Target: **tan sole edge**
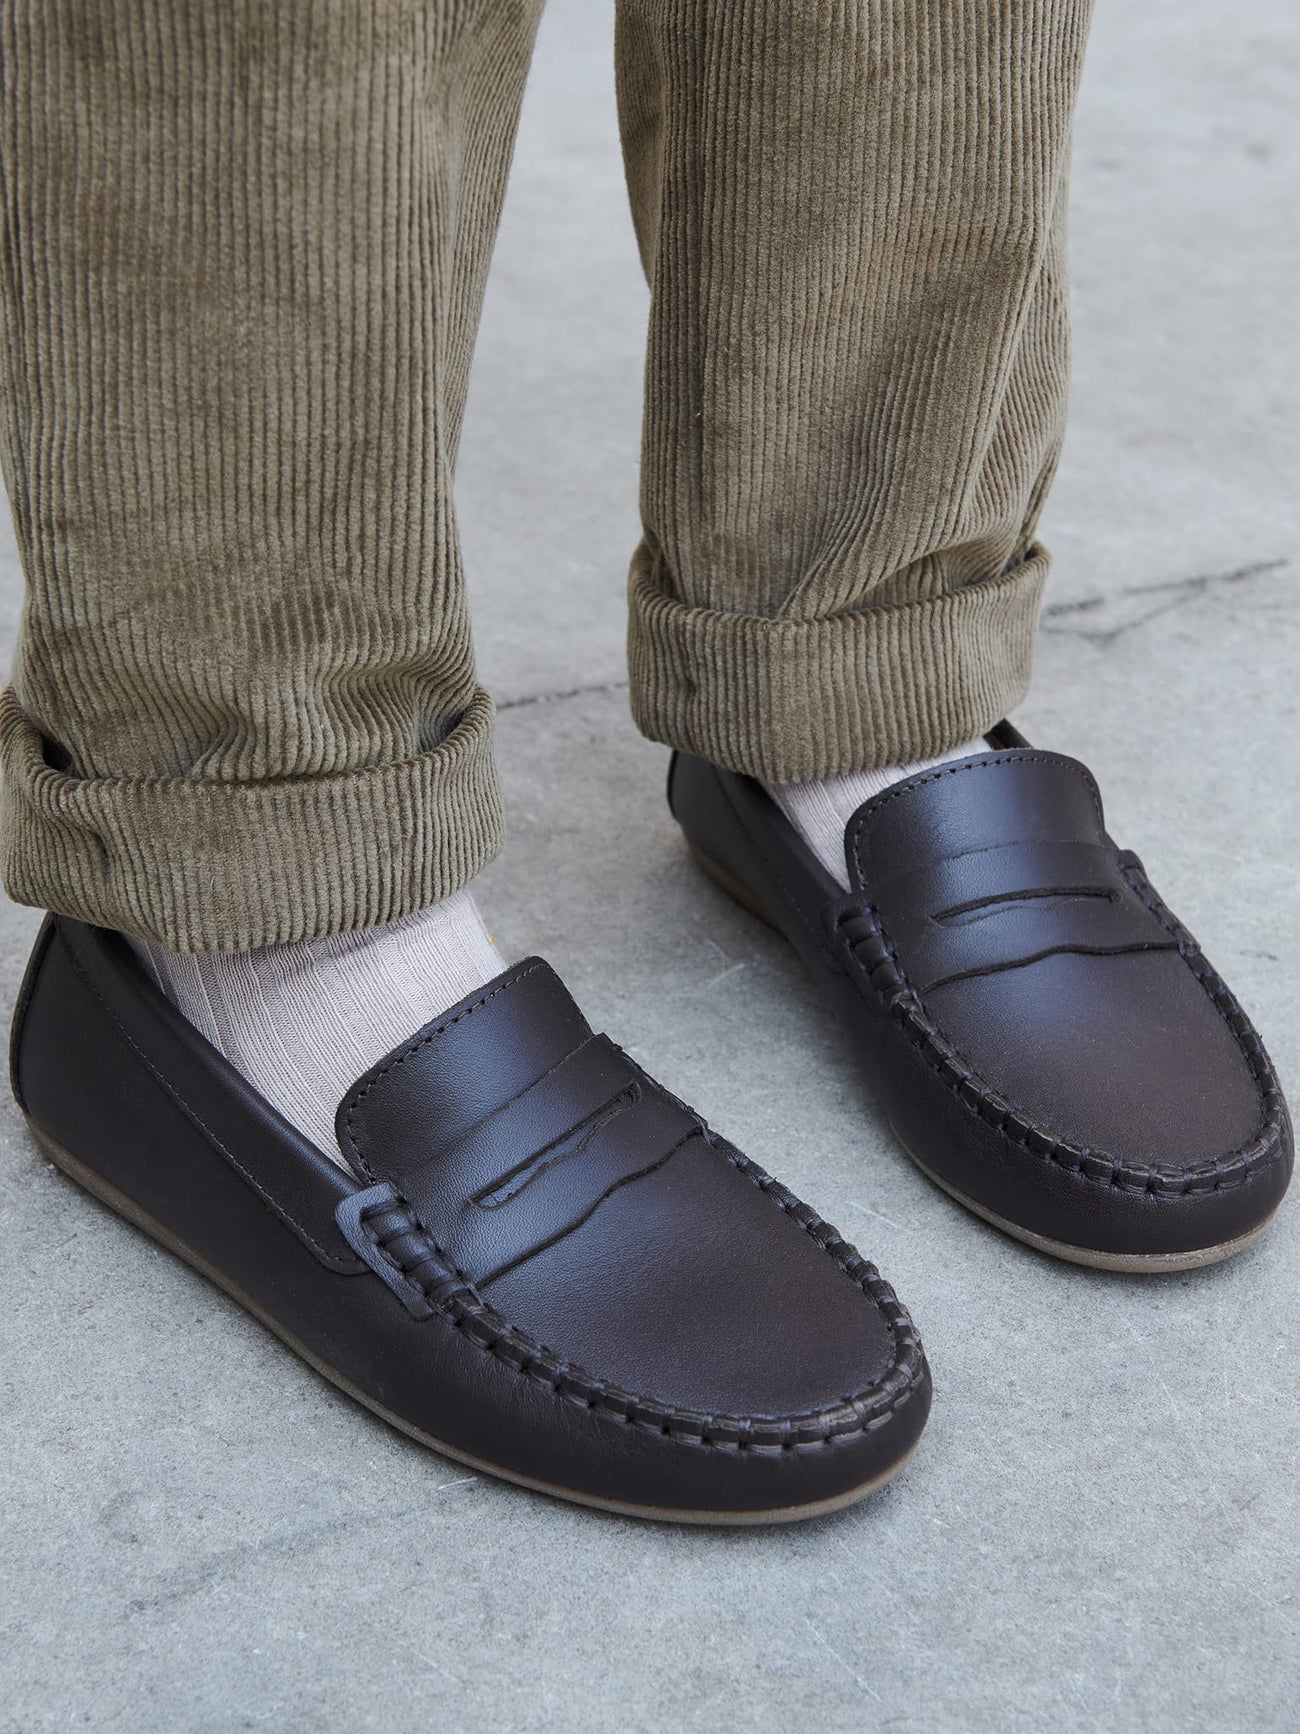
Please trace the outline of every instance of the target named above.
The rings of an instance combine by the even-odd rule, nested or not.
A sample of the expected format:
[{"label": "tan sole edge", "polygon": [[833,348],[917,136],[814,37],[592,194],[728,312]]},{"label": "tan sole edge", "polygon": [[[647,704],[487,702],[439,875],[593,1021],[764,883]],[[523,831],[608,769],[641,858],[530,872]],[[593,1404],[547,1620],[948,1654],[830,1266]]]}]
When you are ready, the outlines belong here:
[{"label": "tan sole edge", "polygon": [[320,1357],[194,1249],[180,1239],[130,1197],[42,1131],[28,1117],[28,1125],[39,1148],[60,1169],[100,1201],[194,1269],[240,1305],[326,1380],[397,1430],[439,1454],[472,1469],[538,1493],[608,1513],[647,1520],[692,1525],[747,1527],[803,1521],[842,1510],[880,1489],[901,1474],[915,1453],[916,1446],[882,1474],[838,1496],[814,1503],[756,1511],[700,1511],[637,1505],[580,1493],[514,1472],[465,1452],[420,1429],[381,1405]]},{"label": "tan sole edge", "polygon": [[1194,1270],[1218,1263],[1249,1247],[1263,1235],[1273,1220],[1273,1215],[1246,1234],[1213,1246],[1180,1253],[1114,1253],[1085,1248],[1034,1233],[1003,1218],[966,1195],[937,1174],[911,1150],[891,1125],[896,1141],[917,1167],[937,1186],[969,1211],[1013,1238],[1045,1254],[1070,1263],[1095,1269],[1132,1274],[1158,1274]]},{"label": "tan sole edge", "polygon": [[[1037,1234],[1015,1224],[976,1202],[939,1176],[911,1150],[891,1124],[891,1132],[908,1157],[936,1185],[971,1212],[1013,1238],[1051,1257],[1090,1268],[1133,1274],[1173,1273],[1201,1268],[1218,1263],[1248,1248],[1266,1232],[1273,1220],[1273,1215],[1248,1233],[1228,1241],[1189,1252],[1138,1254],[1112,1253],[1080,1247]],[[705,875],[736,902],[775,931],[781,931],[750,890],[734,874],[689,842],[688,849]]]}]

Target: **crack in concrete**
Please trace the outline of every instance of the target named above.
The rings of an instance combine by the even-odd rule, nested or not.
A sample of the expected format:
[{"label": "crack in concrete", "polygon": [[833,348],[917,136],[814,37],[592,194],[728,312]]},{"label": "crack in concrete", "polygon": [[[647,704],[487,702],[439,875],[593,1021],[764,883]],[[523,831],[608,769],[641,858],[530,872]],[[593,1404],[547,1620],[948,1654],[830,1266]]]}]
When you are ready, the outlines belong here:
[{"label": "crack in concrete", "polygon": [[565,701],[585,696],[626,691],[630,681],[623,679],[590,684],[567,689],[522,696],[500,701],[495,705],[498,713],[544,704]]},{"label": "crack in concrete", "polygon": [[[1244,565],[1224,572],[1202,574],[1145,585],[1126,586],[1116,591],[1049,605],[1042,610],[1042,630],[1083,638],[1105,647],[1133,629],[1200,598],[1215,589],[1247,581],[1288,567],[1291,560],[1280,557]],[[625,678],[504,699],[496,704],[499,713],[591,696],[627,691],[630,682]],[[1095,616],[1100,610],[1112,610],[1126,603],[1137,604],[1137,611],[1117,624],[1090,629],[1087,624],[1070,624],[1075,616]],[[1152,606],[1141,607],[1149,599]]]},{"label": "crack in concrete", "polygon": [[376,1517],[339,1518],[305,1525],[286,1534],[260,1536],[213,1551],[197,1559],[181,1562],[165,1569],[154,1593],[130,1597],[126,1604],[128,1613],[142,1615],[194,1597],[254,1561],[292,1561],[315,1552],[346,1532],[349,1526],[361,1527],[379,1521]]},{"label": "crack in concrete", "polygon": [[[1076,637],[1106,647],[1134,629],[1199,599],[1219,588],[1239,584],[1288,567],[1290,560],[1281,557],[1252,563],[1223,572],[1203,574],[1146,585],[1131,585],[1114,592],[1050,605],[1042,611],[1043,630]],[[1125,604],[1133,605],[1127,617],[1108,625],[1104,621],[1094,628],[1087,622],[1100,611],[1122,610]],[[1074,617],[1088,617],[1075,625]]]}]

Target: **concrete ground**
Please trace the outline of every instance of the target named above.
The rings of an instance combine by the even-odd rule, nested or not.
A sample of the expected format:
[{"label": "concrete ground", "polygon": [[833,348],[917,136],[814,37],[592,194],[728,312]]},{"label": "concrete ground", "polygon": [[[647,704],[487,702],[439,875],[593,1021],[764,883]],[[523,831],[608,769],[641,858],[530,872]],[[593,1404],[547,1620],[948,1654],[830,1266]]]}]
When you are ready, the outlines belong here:
[{"label": "concrete ground", "polygon": [[[1056,1265],[998,1236],[941,1195],[891,1146],[835,1029],[783,946],[694,876],[660,798],[665,755],[632,731],[622,682],[623,574],[634,539],[640,348],[645,306],[619,179],[605,10],[555,0],[544,26],[483,333],[460,488],[484,668],[502,704],[500,746],[512,809],[509,846],[483,882],[484,903],[506,953],[545,952],[593,1017],[876,1257],[915,1312],[933,1360],[937,1402],[922,1450],[901,1482],[857,1510],[793,1530],[697,1533],[596,1516],[476,1476],[420,1450],[325,1385],[235,1307],[40,1161],[11,1106],[1,1116],[4,1447],[0,1468],[0,1730],[446,1730],[706,1727],[1009,1731],[1294,1729],[1300,1724],[1297,1625],[1297,1205],[1251,1253],[1206,1273],[1138,1281]],[[1300,672],[1300,405],[1296,317],[1299,27],[1291,0],[1102,4],[1078,127],[1074,230],[1077,367],[1072,433],[1045,531],[1058,556],[1033,693],[1018,719],[1036,740],[1086,756],[1100,774],[1112,820],[1239,990],[1291,1085],[1300,1082],[1297,677]],[[0,993],[12,997],[37,915],[9,906],[0,929]],[[4,625],[16,624],[20,577],[5,544]]]}]

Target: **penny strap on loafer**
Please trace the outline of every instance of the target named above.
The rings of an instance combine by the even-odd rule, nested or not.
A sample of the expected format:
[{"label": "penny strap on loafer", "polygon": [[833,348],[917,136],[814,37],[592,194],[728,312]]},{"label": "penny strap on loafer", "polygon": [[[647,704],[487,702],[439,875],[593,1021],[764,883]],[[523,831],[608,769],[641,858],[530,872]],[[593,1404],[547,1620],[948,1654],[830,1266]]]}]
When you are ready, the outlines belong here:
[{"label": "penny strap on loafer", "polygon": [[[529,959],[453,1020],[428,1026],[360,1079],[341,1104],[337,1122],[341,1145],[362,1173],[389,1187],[463,1276],[475,1283],[488,1283],[580,1227],[615,1190],[653,1172],[702,1131],[700,1121],[641,1071],[606,1037],[592,1034],[558,977],[540,959]],[[527,1032],[529,1047],[510,1070],[517,1090],[468,1126],[458,1126],[448,1112],[463,1088],[458,1046],[472,1014],[476,1041],[489,1041],[497,1053],[509,1047],[512,1028]],[[521,1084],[522,1068],[542,1067],[535,1077]],[[390,1194],[377,1191],[372,1204],[385,1204]],[[537,1037],[539,1019],[552,1051]]]},{"label": "penny strap on loafer", "polygon": [[910,779],[863,805],[847,828],[846,853],[854,884],[882,914],[918,992],[1070,952],[1104,956],[1177,949],[1177,939],[1156,923],[1123,871],[1125,861],[1105,834],[1097,791],[1087,768],[1061,755],[1015,751],[968,760]]}]

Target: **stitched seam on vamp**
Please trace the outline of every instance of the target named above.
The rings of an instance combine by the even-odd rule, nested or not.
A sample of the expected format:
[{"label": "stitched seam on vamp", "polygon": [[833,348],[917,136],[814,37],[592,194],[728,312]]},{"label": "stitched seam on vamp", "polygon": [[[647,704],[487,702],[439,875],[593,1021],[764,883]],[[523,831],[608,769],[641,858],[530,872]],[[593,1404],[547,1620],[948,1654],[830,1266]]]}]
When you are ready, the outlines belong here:
[{"label": "stitched seam on vamp", "polygon": [[1232,1013],[1254,1039],[1256,1054],[1265,1059],[1262,1041],[1234,995],[1206,958],[1192,935],[1164,904],[1144,873],[1133,863],[1120,862],[1121,870],[1136,895],[1174,941],[1177,949],[1227,1028],[1248,1066],[1259,1097],[1261,1119],[1254,1136],[1258,1139],[1269,1122],[1268,1089],[1277,1089],[1278,1082],[1269,1062],[1267,1087],[1254,1061],[1254,1056],[1243,1044],[1242,1031],[1233,1026]]},{"label": "stitched seam on vamp", "polygon": [[[878,1427],[910,1399],[923,1377],[924,1361],[920,1341],[909,1315],[880,1273],[820,1217],[740,1152],[727,1147],[725,1158],[799,1224],[871,1300],[884,1319],[896,1347],[893,1363],[871,1393],[861,1394],[835,1408],[790,1417],[738,1417],[678,1409],[624,1391],[565,1361],[508,1322],[479,1296],[473,1283],[428,1236],[436,1254],[452,1269],[463,1290],[429,1300],[438,1315],[520,1375],[534,1380],[562,1399],[687,1444],[722,1450],[827,1448]],[[733,1430],[745,1436],[734,1440],[709,1436],[709,1428]],[[410,1281],[412,1272],[402,1265],[384,1247],[383,1256]],[[417,1230],[423,1228],[405,1200],[401,1200]],[[836,1425],[850,1413],[857,1417],[851,1426]],[[505,1349],[517,1350],[525,1359],[515,1360]]]},{"label": "stitched seam on vamp", "polygon": [[[1243,1185],[1280,1155],[1281,1141],[1271,1136],[1281,1121],[1280,1090],[1259,1039],[1237,1002],[1197,950],[1196,954],[1256,1046],[1252,1053],[1226,1011],[1216,1003],[1261,1094],[1264,1109],[1260,1124],[1251,1138],[1226,1155],[1185,1171],[1138,1167],[1091,1148],[1073,1145],[1041,1128],[1032,1117],[1005,1100],[967,1061],[931,1018],[898,957],[878,909],[871,905],[867,910],[886,955],[869,968],[853,954],[870,987],[961,1104],[1013,1142],[1094,1184],[1139,1186],[1160,1198]],[[872,978],[886,962],[896,977],[882,989]],[[1205,980],[1180,945],[1180,954],[1214,1004]],[[962,1076],[944,1075],[954,1061],[962,1070]],[[1048,1148],[1033,1149],[1031,1138],[1042,1140]],[[1023,1124],[1023,1134],[1012,1130],[1010,1120]],[[851,953],[872,934],[848,945]],[[1212,1188],[1194,1184],[1213,1177]],[[1090,1171],[1086,1164],[1104,1168],[1105,1172]]]}]

